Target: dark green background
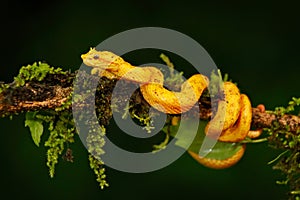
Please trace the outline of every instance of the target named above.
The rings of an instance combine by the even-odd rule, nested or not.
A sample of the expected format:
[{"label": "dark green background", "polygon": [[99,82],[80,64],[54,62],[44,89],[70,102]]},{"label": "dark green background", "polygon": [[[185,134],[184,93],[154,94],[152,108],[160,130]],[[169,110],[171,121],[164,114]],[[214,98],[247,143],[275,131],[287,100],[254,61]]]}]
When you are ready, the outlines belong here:
[{"label": "dark green background", "polygon": [[[76,69],[81,65],[80,55],[110,36],[129,29],[146,26],[156,26],[174,29],[188,35],[200,43],[209,53],[221,70],[230,74],[231,78],[238,83],[241,91],[249,95],[254,106],[263,102],[269,110],[277,106],[286,104],[292,96],[299,96],[299,20],[298,5],[287,2],[278,4],[272,1],[263,3],[241,3],[237,1],[227,1],[223,3],[210,2],[200,3],[188,1],[153,1],[129,0],[120,2],[114,1],[89,1],[75,2],[61,1],[30,2],[12,1],[8,5],[2,4],[1,19],[1,66],[0,81],[11,82],[21,66],[33,63],[35,61],[45,61],[54,66],[60,66],[66,69]],[[158,171],[142,174],[130,174],[117,171],[108,168],[107,173],[110,187],[102,192],[98,187],[93,173],[89,168],[85,150],[79,140],[74,147],[75,163],[59,162],[54,180],[49,178],[45,162],[46,151],[43,147],[37,148],[31,140],[28,128],[24,128],[24,115],[19,115],[12,120],[0,119],[1,135],[1,195],[7,195],[11,198],[56,199],[156,199],[164,198],[187,199],[284,199],[287,188],[275,184],[275,180],[282,178],[278,172],[271,169],[266,163],[279,153],[268,148],[266,144],[258,144],[248,145],[245,156],[237,165],[229,169],[218,171],[204,168],[186,154],[169,166]]]}]

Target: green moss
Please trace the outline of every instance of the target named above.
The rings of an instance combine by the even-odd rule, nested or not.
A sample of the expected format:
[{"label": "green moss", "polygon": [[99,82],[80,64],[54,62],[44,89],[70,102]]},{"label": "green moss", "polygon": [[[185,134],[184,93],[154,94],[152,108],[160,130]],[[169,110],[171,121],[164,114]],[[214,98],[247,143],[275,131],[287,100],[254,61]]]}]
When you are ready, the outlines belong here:
[{"label": "green moss", "polygon": [[14,82],[18,88],[18,86],[22,86],[28,81],[34,80],[41,81],[49,74],[66,74],[67,72],[62,71],[62,69],[61,68],[57,68],[51,67],[46,63],[38,62],[36,62],[31,65],[24,66],[19,70],[19,74],[14,78]]},{"label": "green moss", "polygon": [[104,187],[108,187],[109,185],[106,180],[105,169],[104,167],[103,169],[103,165],[104,163],[100,160],[95,158],[94,156],[90,155],[89,156],[89,160],[91,169],[93,170],[96,175],[97,178],[96,179],[99,184],[100,188],[103,189]]},{"label": "green moss", "polygon": [[[41,137],[48,137],[44,144],[47,148],[47,159],[46,164],[49,169],[49,173],[50,177],[54,177],[55,173],[55,166],[59,163],[60,159],[64,159],[68,161],[73,162],[72,150],[70,146],[75,140],[77,135],[74,122],[72,110],[71,111],[73,93],[71,92],[66,101],[60,106],[53,109],[47,109],[26,113],[26,124],[30,129],[32,138],[36,145],[40,146]],[[3,100],[11,103],[25,100],[40,101],[44,101],[44,96],[49,99],[49,94],[42,93],[32,97],[30,96],[30,92],[26,87],[28,84],[33,85],[50,87],[58,84],[62,87],[70,87],[72,86],[75,75],[68,71],[61,71],[63,69],[51,67],[45,63],[38,62],[21,68],[18,75],[14,79],[14,83],[8,84],[0,83],[0,91],[6,99]],[[110,100],[110,95],[115,81],[104,79],[100,79],[97,95],[97,99],[92,99],[91,91],[87,91],[83,89],[84,93],[79,95],[79,100],[84,100],[87,104],[87,106],[93,103],[97,103],[97,114],[99,123],[104,126],[108,124],[112,114],[109,106]],[[100,187],[108,186],[105,179],[104,169],[104,165],[100,157],[105,152],[101,149],[105,142],[102,135],[95,136],[96,133],[91,133],[88,139],[97,141],[96,149],[98,161],[89,157],[91,167],[97,176],[97,181],[99,181]],[[82,87],[88,87],[91,81],[98,81],[99,77],[93,77],[85,72],[80,72]],[[12,113],[4,114],[3,117],[11,117],[15,114],[19,113]],[[107,86],[105,91],[99,86]],[[103,129],[103,134],[105,133],[105,129]]]},{"label": "green moss", "polygon": [[[299,131],[296,133],[291,132],[289,126],[286,126],[284,130],[280,127],[278,122],[275,121],[271,128],[265,128],[265,130],[269,135],[269,142],[270,146],[274,148],[283,150],[283,152],[274,160],[269,163],[277,163],[273,167],[273,169],[281,171],[286,177],[282,180],[277,182],[278,184],[289,185],[290,189],[289,195],[290,199],[295,199],[300,198],[300,140],[300,136]],[[277,107],[273,112],[276,116],[277,120],[285,114],[293,113],[296,109],[300,107],[300,98],[293,97],[291,101],[289,102],[287,107]],[[300,113],[297,114],[300,115]]]},{"label": "green moss", "polygon": [[[124,117],[129,116],[145,127],[150,132],[152,128],[152,120],[155,114],[149,114],[150,105],[144,101],[141,93],[138,89],[130,96],[126,93],[127,89],[132,88],[132,84],[122,80],[119,80],[121,91],[118,92],[113,105],[111,105],[112,92],[117,80],[111,80],[104,77],[92,76],[84,71],[79,71],[77,75],[78,78],[80,94],[74,95],[72,92],[65,103],[59,107],[52,110],[44,110],[28,113],[29,118],[26,120],[31,120],[28,126],[34,127],[31,122],[38,122],[38,127],[42,124],[43,128],[39,128],[32,136],[36,144],[40,143],[40,137],[46,137],[41,131],[48,130],[48,138],[44,144],[47,148],[47,164],[50,176],[54,178],[55,168],[61,158],[73,162],[72,150],[68,147],[78,138],[71,108],[72,103],[77,103],[81,108],[90,112],[88,116],[79,115],[84,124],[90,128],[86,138],[87,147],[90,153],[88,158],[90,163],[91,168],[95,174],[99,185],[102,189],[108,186],[106,179],[105,170],[101,156],[105,153],[103,147],[105,144],[104,135],[107,133],[105,128],[109,123],[112,116],[112,107],[115,111],[122,112]],[[296,134],[291,132],[288,125],[284,131],[275,120],[272,127],[266,130],[269,134],[269,142],[272,147],[283,151],[273,163],[276,163],[273,168],[282,171],[287,177],[277,184],[286,184],[290,185],[291,190],[289,194],[291,199],[300,199],[300,131]],[[12,84],[8,84],[0,83],[0,91],[1,95],[9,97],[14,96],[13,92],[17,91],[18,94],[27,94],[27,90],[20,93],[20,88],[31,82],[48,85],[56,85],[59,80],[62,87],[66,86],[70,87],[74,79],[75,75],[67,71],[63,71],[59,68],[54,68],[45,63],[38,62],[21,68],[19,73]],[[165,55],[161,55],[162,60],[169,66],[170,77],[166,78],[165,83],[178,90],[183,82],[182,73],[174,73],[174,65]],[[289,103],[287,107],[277,107],[273,113],[279,118],[288,113],[295,113],[300,104],[300,98],[293,98]],[[166,125],[164,129],[166,136],[162,143],[153,146],[155,152],[165,148],[170,138],[176,131],[171,129],[175,127],[171,122],[173,116],[168,115]],[[211,83],[219,83],[221,76],[220,70],[211,74]],[[96,104],[96,111],[97,119],[91,122],[89,116],[92,116],[93,110],[89,110],[92,104]],[[215,88],[211,88],[210,94],[206,91],[203,96],[217,95],[219,91]],[[90,88],[90,83],[98,83],[95,96]],[[224,74],[224,81],[228,81],[228,75]],[[68,79],[61,81],[61,76]],[[44,98],[43,94],[39,94]],[[12,117],[11,113],[8,117]]]},{"label": "green moss", "polygon": [[[61,156],[64,151],[65,147],[74,142],[74,138],[75,130],[73,120],[72,120],[69,112],[68,111],[64,111],[61,113],[57,113],[52,117],[53,121],[51,120],[48,124],[48,129],[50,133],[48,139],[45,143],[45,146],[48,147],[47,154],[47,166],[49,167],[49,171],[50,177],[54,177],[55,170],[55,166],[58,162],[59,157]],[[49,116],[45,116],[45,119],[50,119]]]},{"label": "green moss", "polygon": [[181,86],[184,81],[183,76],[183,72],[175,73],[174,72],[174,65],[166,55],[162,54],[161,53],[160,57],[162,60],[168,67],[169,71],[169,75],[165,77],[164,84],[166,87],[171,88],[176,91],[181,89]]},{"label": "green moss", "polygon": [[99,184],[100,188],[103,189],[104,187],[108,187],[109,185],[106,180],[105,170],[104,166],[104,162],[102,161],[101,156],[105,153],[102,148],[104,146],[105,142],[104,138],[102,137],[106,134],[106,130],[102,125],[99,129],[97,124],[94,125],[98,127],[92,128],[88,134],[86,141],[87,141],[87,146],[89,153],[90,151],[89,160],[91,169],[93,170],[96,176],[96,179]]}]

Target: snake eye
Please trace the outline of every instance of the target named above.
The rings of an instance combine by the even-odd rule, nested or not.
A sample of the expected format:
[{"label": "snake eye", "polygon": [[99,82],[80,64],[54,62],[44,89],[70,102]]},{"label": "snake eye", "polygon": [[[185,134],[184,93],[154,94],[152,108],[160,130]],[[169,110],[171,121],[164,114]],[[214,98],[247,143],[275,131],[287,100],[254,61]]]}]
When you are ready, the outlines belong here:
[{"label": "snake eye", "polygon": [[99,55],[95,55],[94,54],[93,59],[97,60],[95,59],[99,59]]}]

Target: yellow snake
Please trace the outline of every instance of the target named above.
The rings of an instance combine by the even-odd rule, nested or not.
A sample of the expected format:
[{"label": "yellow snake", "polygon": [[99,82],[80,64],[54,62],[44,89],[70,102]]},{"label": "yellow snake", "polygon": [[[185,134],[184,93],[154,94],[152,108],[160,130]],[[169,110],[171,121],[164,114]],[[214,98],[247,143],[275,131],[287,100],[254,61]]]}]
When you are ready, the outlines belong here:
[{"label": "yellow snake", "polygon": [[[140,89],[144,98],[151,106],[160,111],[169,114],[179,114],[187,111],[195,105],[203,92],[209,86],[209,79],[205,76],[201,74],[196,74],[192,76],[183,83],[179,92],[171,91],[163,87],[164,77],[161,71],[155,67],[148,66],[146,67],[136,67],[125,61],[120,56],[108,51],[101,51],[91,48],[89,52],[81,56],[84,64],[93,68],[91,74],[98,74],[109,78],[124,79],[140,84]],[[244,139],[249,134],[252,115],[252,110],[249,98],[244,94],[240,94],[239,90],[236,85],[230,82],[224,82],[224,93],[225,99],[218,102],[218,109],[214,116],[208,124],[205,131],[208,136],[217,137],[221,129],[221,134],[217,139],[223,142],[238,142]],[[205,166],[217,169],[226,168],[231,166],[238,162],[245,152],[244,145],[236,154],[229,158],[224,160],[220,160],[202,157],[195,153],[190,151],[189,152],[192,157]]]}]

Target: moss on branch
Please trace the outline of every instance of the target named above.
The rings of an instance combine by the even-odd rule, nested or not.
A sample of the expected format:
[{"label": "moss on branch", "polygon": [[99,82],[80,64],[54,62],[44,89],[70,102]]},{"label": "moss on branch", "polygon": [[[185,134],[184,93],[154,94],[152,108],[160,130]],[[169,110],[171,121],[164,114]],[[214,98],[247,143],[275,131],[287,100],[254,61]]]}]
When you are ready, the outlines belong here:
[{"label": "moss on branch", "polygon": [[[32,120],[39,120],[39,122],[48,127],[49,137],[45,144],[48,148],[47,157],[48,157],[47,164],[49,168],[50,177],[54,177],[54,170],[60,156],[69,161],[73,161],[72,149],[68,146],[76,140],[76,132],[72,115],[71,106],[84,110],[90,109],[90,105],[95,103],[96,108],[97,120],[102,128],[88,133],[87,140],[88,151],[93,152],[89,157],[90,165],[96,176],[101,188],[107,186],[104,164],[101,159],[101,155],[105,152],[101,149],[105,143],[103,137],[106,132],[105,126],[108,125],[112,115],[112,107],[117,110],[126,107],[128,112],[132,118],[136,118],[144,125],[149,127],[150,123],[149,112],[150,106],[144,99],[140,91],[136,90],[130,97],[126,91],[130,88],[138,86],[133,83],[123,80],[117,81],[121,89],[115,97],[113,106],[111,106],[112,99],[112,92],[116,84],[117,80],[104,77],[91,76],[88,72],[82,71],[76,72],[64,71],[59,68],[55,69],[44,63],[35,63],[21,68],[19,75],[10,83],[0,83],[0,117],[6,117],[25,112],[32,112],[34,117]],[[280,158],[274,168],[280,170],[286,175],[286,179],[280,183],[290,184],[291,190],[290,196],[294,198],[299,197],[300,185],[299,175],[300,168],[299,164],[300,158],[300,120],[299,113],[295,112],[294,108],[300,105],[300,99],[293,98],[287,107],[279,107],[272,111],[267,111],[263,112],[257,108],[252,108],[252,127],[258,129],[263,128],[268,134],[269,145],[277,149],[282,149],[285,153]],[[198,104],[200,109],[199,113],[193,113],[193,114],[207,121],[212,116],[211,103],[208,95],[203,95],[199,100]],[[80,97],[74,97],[75,102],[72,106],[73,85],[74,78],[79,76],[80,87],[80,91],[85,91]],[[90,91],[86,90],[86,86],[92,82],[97,83],[95,98]],[[87,125],[91,126],[90,122],[86,119]],[[40,135],[35,133],[34,137],[40,137]],[[81,99],[76,103],[76,98]],[[125,106],[129,101],[129,107]],[[169,114],[169,118],[175,117]],[[34,141],[38,143],[38,139]]]},{"label": "moss on branch", "polygon": [[[4,84],[0,85],[2,91],[0,94],[0,116],[4,117],[12,114],[16,114],[22,112],[41,110],[50,109],[54,110],[62,106],[67,101],[73,90],[72,83],[77,73],[67,73],[58,75],[56,74],[47,74],[42,81],[32,80],[26,82],[21,86],[20,86],[14,82],[9,84]],[[278,123],[280,129],[285,129],[289,126],[290,131],[296,134],[300,131],[300,117],[295,115],[286,114],[278,117],[274,112],[267,111],[262,113],[260,109],[253,107],[252,127],[257,128],[268,128],[272,127],[274,123]],[[98,101],[97,104],[106,104],[111,102],[108,99],[117,80],[112,80],[102,77],[99,81],[97,97],[102,96],[100,95],[106,96],[106,101],[101,100],[102,102]],[[200,113],[194,113],[202,119],[207,120],[212,116],[211,106],[209,98],[205,97],[201,97],[199,101]],[[147,111],[150,107],[148,103],[143,99],[142,94],[137,90],[132,96],[130,100],[132,105],[138,105],[140,109]],[[117,101],[124,104],[129,97],[127,96],[121,96],[125,94],[120,94],[120,97]],[[134,84],[126,81],[121,81],[125,92],[127,88],[131,88],[130,84]],[[80,76],[87,78],[90,75],[82,71]],[[109,119],[105,119],[101,124],[106,124]],[[98,81],[99,77],[94,77],[94,81]],[[107,112],[105,116],[110,116]]]}]

